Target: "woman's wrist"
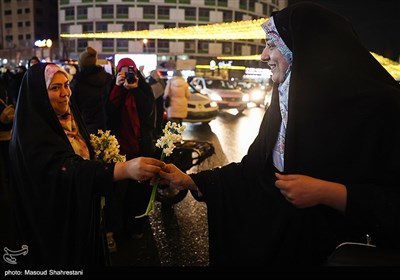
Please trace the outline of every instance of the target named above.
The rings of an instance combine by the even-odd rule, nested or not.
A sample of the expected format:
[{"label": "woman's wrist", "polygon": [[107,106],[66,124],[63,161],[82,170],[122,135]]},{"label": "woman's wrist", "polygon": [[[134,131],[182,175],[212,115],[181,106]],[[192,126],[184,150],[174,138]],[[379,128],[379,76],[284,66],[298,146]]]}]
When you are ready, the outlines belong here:
[{"label": "woman's wrist", "polygon": [[122,180],[128,178],[127,166],[127,162],[117,162],[115,163],[114,172],[114,181]]},{"label": "woman's wrist", "polygon": [[323,188],[324,192],[323,196],[322,197],[322,204],[323,204],[338,210],[344,213],[346,209],[347,199],[347,189],[345,185],[338,183],[332,182],[328,182],[328,184]]}]

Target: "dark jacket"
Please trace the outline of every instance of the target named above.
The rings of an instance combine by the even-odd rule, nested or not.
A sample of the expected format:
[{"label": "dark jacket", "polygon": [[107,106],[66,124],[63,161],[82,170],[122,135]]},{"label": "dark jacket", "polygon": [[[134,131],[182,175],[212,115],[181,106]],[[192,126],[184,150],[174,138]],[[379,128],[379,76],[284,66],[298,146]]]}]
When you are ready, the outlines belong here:
[{"label": "dark jacket", "polygon": [[76,103],[81,113],[85,123],[88,129],[89,133],[97,133],[97,129],[107,130],[107,123],[108,119],[106,111],[106,104],[110,90],[112,86],[113,77],[100,66],[95,66],[93,67],[84,68],[79,72],[77,73],[71,82],[72,96],[73,101]]}]

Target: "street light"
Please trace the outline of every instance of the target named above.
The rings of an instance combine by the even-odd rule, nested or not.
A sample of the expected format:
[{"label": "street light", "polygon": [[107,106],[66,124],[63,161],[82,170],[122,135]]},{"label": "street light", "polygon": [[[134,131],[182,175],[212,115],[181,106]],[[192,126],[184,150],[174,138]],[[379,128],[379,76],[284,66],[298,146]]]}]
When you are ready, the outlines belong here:
[{"label": "street light", "polygon": [[53,44],[51,39],[42,39],[44,40],[39,40],[35,41],[34,45],[40,48],[41,48],[41,55],[43,59],[43,50],[44,48],[48,48],[49,50],[49,55],[50,63],[52,60],[51,50],[52,44]]},{"label": "street light", "polygon": [[215,60],[211,60],[210,63],[210,69],[212,73],[212,76],[214,76],[214,72],[216,65],[216,64]]},{"label": "street light", "polygon": [[143,43],[145,47],[145,52],[148,53],[148,44],[147,46],[148,42],[148,38],[147,40],[146,38],[142,40]]}]

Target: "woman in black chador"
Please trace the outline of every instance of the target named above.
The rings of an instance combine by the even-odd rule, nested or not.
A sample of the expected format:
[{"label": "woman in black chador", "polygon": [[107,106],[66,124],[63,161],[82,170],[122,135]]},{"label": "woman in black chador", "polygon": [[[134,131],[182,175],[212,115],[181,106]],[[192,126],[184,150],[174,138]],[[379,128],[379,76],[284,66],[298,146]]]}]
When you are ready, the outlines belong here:
[{"label": "woman in black chador", "polygon": [[48,268],[61,267],[77,267],[104,264],[105,256],[100,224],[100,196],[108,196],[112,191],[114,181],[125,179],[146,180],[155,176],[163,165],[161,161],[145,157],[136,158],[126,162],[106,163],[94,160],[94,151],[90,144],[88,132],[74,104],[69,102],[71,94],[67,72],[54,64],[38,64],[29,69],[22,82],[10,144],[11,174],[11,187],[18,231],[18,246],[28,245],[28,253],[24,256],[18,256],[18,263]]},{"label": "woman in black chador", "polygon": [[362,45],[349,22],[343,18],[318,5],[310,3],[298,3],[275,13],[262,27],[266,34],[266,47],[260,57],[269,64],[275,85],[271,104],[264,117],[258,135],[241,162],[188,176],[172,165],[167,165],[159,174],[174,187],[196,189],[207,204],[208,210],[210,264],[221,266],[322,265],[338,244],[349,241],[366,243],[366,233],[372,238],[372,243],[382,248],[400,248],[400,185],[398,177],[400,166],[400,86]]}]

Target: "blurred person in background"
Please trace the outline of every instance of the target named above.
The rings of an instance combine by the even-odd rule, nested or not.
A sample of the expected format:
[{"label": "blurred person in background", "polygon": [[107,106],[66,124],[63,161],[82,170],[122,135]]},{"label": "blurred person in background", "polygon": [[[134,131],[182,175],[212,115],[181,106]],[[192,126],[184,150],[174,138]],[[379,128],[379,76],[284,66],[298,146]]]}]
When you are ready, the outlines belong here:
[{"label": "blurred person in background", "polygon": [[165,89],[164,96],[163,95],[164,100],[168,100],[166,104],[170,105],[166,107],[167,111],[167,117],[169,121],[174,122],[181,124],[183,119],[187,117],[188,111],[188,101],[190,97],[190,93],[189,86],[186,80],[182,76],[181,70],[176,70],[174,76],[170,79],[168,81]]},{"label": "blurred person in background", "polygon": [[40,63],[40,61],[38,57],[36,56],[32,56],[29,62],[29,67],[30,67],[34,65]]},{"label": "blurred person in background", "polygon": [[108,127],[107,123],[108,119],[106,108],[110,91],[113,85],[113,76],[105,71],[102,66],[96,65],[97,59],[97,51],[91,47],[87,47],[79,56],[78,62],[80,70],[74,77],[70,86],[73,93],[71,98],[77,105],[81,113],[90,134],[97,134],[99,129],[105,131]]},{"label": "blurred person in background", "polygon": [[161,79],[160,75],[159,75],[157,70],[152,70],[146,80],[150,85],[152,89],[154,95],[156,107],[155,125],[155,129],[154,138],[157,139],[162,135],[163,123],[164,106],[163,105],[163,96],[165,88],[165,83],[163,79]]},{"label": "blurred person in background", "polygon": [[15,109],[13,104],[9,98],[7,88],[8,82],[6,77],[2,75],[0,78],[0,194],[4,194],[8,192],[9,170],[9,142],[11,138],[11,132],[14,116]]},{"label": "blurred person in background", "polygon": [[20,65],[15,68],[15,72],[9,74],[9,78],[8,95],[12,104],[16,105],[18,98],[21,83],[22,83],[23,76],[24,76],[27,70],[25,66]]}]

